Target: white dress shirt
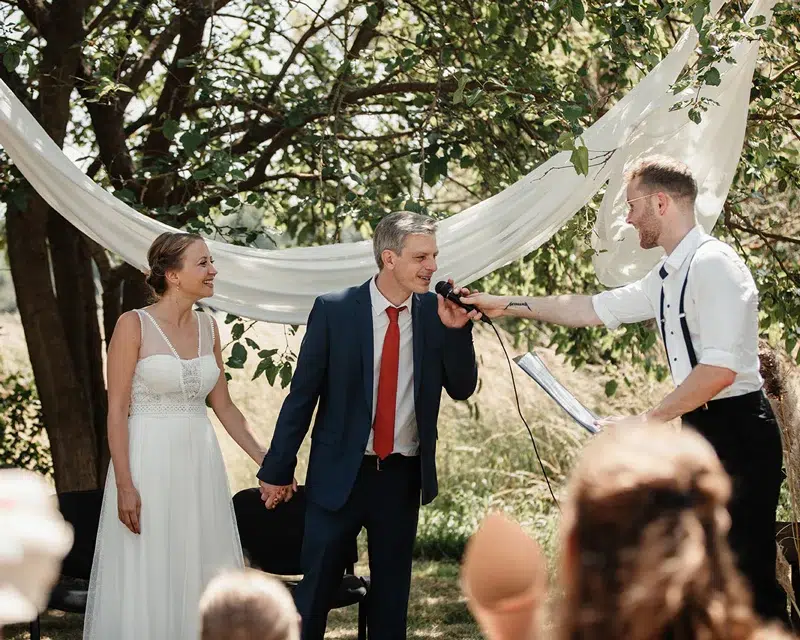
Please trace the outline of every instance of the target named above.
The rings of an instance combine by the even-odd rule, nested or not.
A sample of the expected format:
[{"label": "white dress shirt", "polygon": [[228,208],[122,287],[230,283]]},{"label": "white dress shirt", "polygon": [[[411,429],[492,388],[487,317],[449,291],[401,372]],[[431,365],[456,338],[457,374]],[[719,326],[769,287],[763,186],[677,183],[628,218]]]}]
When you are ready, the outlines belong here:
[{"label": "white dress shirt", "polygon": [[[411,311],[412,295],[398,307],[406,306],[398,315],[398,321],[400,333],[399,348],[398,383],[397,389],[394,444],[393,452],[408,456],[419,455],[419,440],[416,422],[414,401],[413,332]],[[373,425],[377,406],[377,399],[381,360],[384,340],[389,323],[389,318],[386,312],[387,307],[393,306],[379,291],[374,277],[370,282],[370,292],[372,308],[373,344],[373,390],[372,417]],[[374,428],[370,432],[365,454],[376,455],[373,448]]]},{"label": "white dress shirt", "polygon": [[617,328],[621,324],[660,318],[660,300],[662,287],[661,266],[665,267],[668,275],[663,279],[666,346],[674,384],[680,385],[691,373],[691,365],[680,322],[679,305],[681,291],[691,263],[685,298],[685,314],[698,363],[727,368],[737,373],[734,383],[717,395],[715,399],[737,396],[761,389],[763,381],[759,371],[758,344],[758,292],[750,271],[731,247],[710,237],[699,227],[695,227],[683,239],[671,254],[660,261],[653,270],[637,282],[592,296],[594,311],[609,329]]}]

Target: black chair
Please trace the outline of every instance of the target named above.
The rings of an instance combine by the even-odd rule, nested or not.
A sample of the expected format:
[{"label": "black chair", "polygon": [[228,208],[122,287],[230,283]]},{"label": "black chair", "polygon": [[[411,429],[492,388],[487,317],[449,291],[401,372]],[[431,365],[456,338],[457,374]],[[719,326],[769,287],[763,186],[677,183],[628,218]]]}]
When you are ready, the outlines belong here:
[{"label": "black chair", "polygon": [[[103,495],[101,489],[88,491],[66,492],[58,495],[59,508],[65,520],[71,524],[74,530],[74,541],[71,549],[63,561],[59,580],[50,594],[47,608],[72,613],[84,613],[86,608],[89,582],[95,547]],[[40,640],[41,634],[39,617],[30,623],[30,640]]]},{"label": "black chair", "polygon": [[[304,532],[306,499],[304,487],[300,486],[294,498],[268,511],[262,502],[258,488],[245,489],[239,492],[232,498],[243,550],[249,566],[280,577],[291,591],[296,586],[302,573],[300,559]],[[357,542],[354,538],[347,560],[347,566],[341,583],[330,605],[331,610],[358,604],[358,640],[367,640],[367,610],[366,601],[369,594],[370,576],[355,576],[354,565],[358,558]]]}]

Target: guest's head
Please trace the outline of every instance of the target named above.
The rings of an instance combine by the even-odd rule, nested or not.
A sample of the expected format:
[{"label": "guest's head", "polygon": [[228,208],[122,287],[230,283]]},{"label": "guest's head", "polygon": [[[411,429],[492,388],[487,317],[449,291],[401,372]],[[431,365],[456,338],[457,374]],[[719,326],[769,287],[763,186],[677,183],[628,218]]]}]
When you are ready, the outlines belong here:
[{"label": "guest's head", "polygon": [[30,472],[18,469],[0,469],[0,626],[33,620],[45,608],[52,588],[59,577],[62,561],[71,548],[73,540],[73,530],[61,515],[51,487],[42,477]]},{"label": "guest's head", "polygon": [[533,640],[537,638],[546,598],[547,569],[545,559],[537,543],[516,523],[498,513],[492,513],[485,518],[477,532],[470,538],[465,551],[461,574],[461,584],[469,609],[475,617],[487,640]]},{"label": "guest's head", "polygon": [[436,223],[432,218],[410,212],[403,211],[389,214],[380,221],[374,230],[373,239],[374,256],[384,282],[390,283],[395,288],[409,293],[424,293],[429,290],[432,276],[437,269],[436,259],[439,254],[435,235],[436,231]]},{"label": "guest's head", "polygon": [[276,579],[254,569],[246,569],[241,571],[223,573],[212,580],[207,587],[200,601],[200,640],[300,640],[300,620],[291,595],[284,585]]},{"label": "guest's head", "polygon": [[148,250],[149,271],[146,280],[156,298],[172,295],[178,295],[194,301],[211,296],[214,292],[213,281],[217,271],[213,264],[213,259],[203,238],[197,234],[178,232],[164,232],[155,239]]},{"label": "guest's head", "polygon": [[710,444],[694,432],[649,424],[621,428],[602,434],[586,447],[571,477],[568,503],[565,507],[562,574],[565,596],[562,620],[564,640],[624,639],[629,640],[654,640],[666,637],[717,640],[747,639],[756,628],[749,595],[735,568],[726,537],[731,522],[726,507],[731,491],[731,484]]},{"label": "guest's head", "polygon": [[665,239],[673,232],[694,224],[695,217],[694,208],[698,187],[689,169],[685,164],[670,158],[659,156],[653,156],[642,159],[629,169],[625,176],[627,185],[626,199],[628,208],[627,222],[637,228],[641,247],[645,249],[663,246]]}]

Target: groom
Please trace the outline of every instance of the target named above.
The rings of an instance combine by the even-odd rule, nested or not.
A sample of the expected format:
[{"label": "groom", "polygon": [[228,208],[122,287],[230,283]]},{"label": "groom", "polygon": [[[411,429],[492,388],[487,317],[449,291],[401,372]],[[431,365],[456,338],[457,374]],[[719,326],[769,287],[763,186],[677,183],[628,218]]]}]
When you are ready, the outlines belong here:
[{"label": "groom", "polygon": [[387,215],[375,228],[373,243],[379,274],[360,286],[317,298],[310,314],[290,390],[279,415],[270,448],[258,473],[262,496],[268,509],[291,496],[297,453],[317,406],[306,484],[308,502],[302,555],[304,575],[295,592],[304,640],[323,640],[329,605],[343,575],[349,550],[362,527],[367,529],[371,582],[368,623],[369,636],[382,640],[405,639],[413,548],[420,506],[433,500],[438,491],[435,460],[438,414],[442,387],[455,400],[465,400],[476,390],[477,368],[472,341],[472,320],[480,316],[429,292],[438,253],[433,219],[406,211]]}]

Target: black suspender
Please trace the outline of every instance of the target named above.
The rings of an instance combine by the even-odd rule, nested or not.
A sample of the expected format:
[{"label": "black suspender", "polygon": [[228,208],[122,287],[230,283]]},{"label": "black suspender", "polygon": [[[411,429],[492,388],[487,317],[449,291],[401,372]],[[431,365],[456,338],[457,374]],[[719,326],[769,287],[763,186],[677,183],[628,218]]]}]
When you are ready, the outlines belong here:
[{"label": "black suspender", "polygon": [[[690,258],[689,264],[685,278],[682,286],[679,303],[679,317],[683,336],[686,348],[692,369],[696,368],[697,362],[696,353],[693,346],[685,312],[685,295],[687,287],[691,266],[698,249],[708,242],[714,240],[714,238],[708,238],[699,244]],[[663,264],[659,272],[662,279],[662,283],[660,301],[660,328],[670,370],[672,370],[666,338],[666,324],[664,312],[664,302],[665,298],[663,280],[668,276]]]}]

